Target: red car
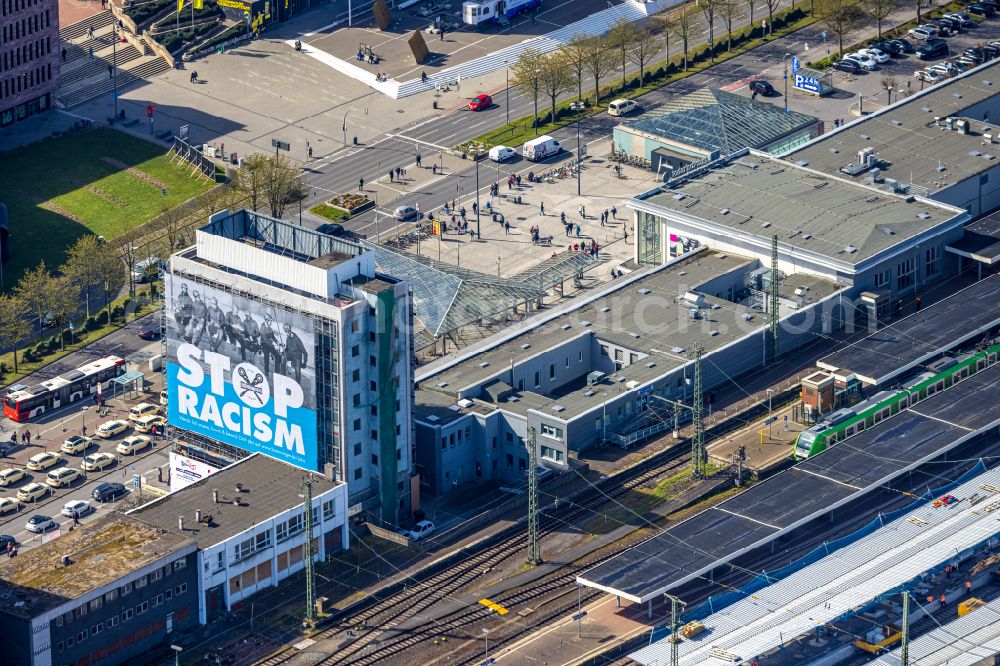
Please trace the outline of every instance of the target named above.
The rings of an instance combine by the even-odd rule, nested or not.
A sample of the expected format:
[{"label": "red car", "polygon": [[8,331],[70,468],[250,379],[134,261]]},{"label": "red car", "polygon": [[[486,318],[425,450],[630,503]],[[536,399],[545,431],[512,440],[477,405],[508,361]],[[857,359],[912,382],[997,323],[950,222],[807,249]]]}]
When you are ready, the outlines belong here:
[{"label": "red car", "polygon": [[489,108],[493,103],[492,98],[486,94],[481,94],[470,101],[469,106],[470,110],[475,111],[480,111]]}]

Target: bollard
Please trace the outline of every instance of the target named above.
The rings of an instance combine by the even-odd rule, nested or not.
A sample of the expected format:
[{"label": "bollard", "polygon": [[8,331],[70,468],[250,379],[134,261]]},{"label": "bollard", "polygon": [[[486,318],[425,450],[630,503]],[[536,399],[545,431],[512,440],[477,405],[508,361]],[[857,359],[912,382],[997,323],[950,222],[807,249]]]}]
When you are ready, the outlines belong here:
[{"label": "bollard", "polygon": [[355,136],[353,138],[353,145],[358,145],[358,138],[359,137]]},{"label": "bollard", "polygon": [[433,100],[432,103],[432,108],[436,110],[437,108],[438,110],[438,105],[436,100]]}]

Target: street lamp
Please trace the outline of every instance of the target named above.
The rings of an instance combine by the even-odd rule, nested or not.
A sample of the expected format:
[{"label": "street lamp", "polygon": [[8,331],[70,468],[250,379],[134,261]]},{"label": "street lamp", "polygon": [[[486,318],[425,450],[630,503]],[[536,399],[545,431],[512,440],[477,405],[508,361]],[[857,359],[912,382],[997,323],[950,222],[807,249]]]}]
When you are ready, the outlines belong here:
[{"label": "street lamp", "polygon": [[175,651],[175,666],[179,666],[179,654],[183,651],[183,647],[173,644],[172,643],[171,649]]},{"label": "street lamp", "polygon": [[484,665],[490,663],[489,657],[488,644],[488,637],[490,632],[490,628],[483,627],[482,631],[484,635],[485,647]]},{"label": "street lamp", "polygon": [[581,144],[580,126],[582,119],[578,119],[576,123],[577,127],[577,190],[578,196],[581,196],[581,181],[582,167]]},{"label": "street lamp", "polygon": [[349,113],[349,110],[345,112],[342,123],[343,141],[344,147],[348,146],[347,145],[346,136],[346,120]]},{"label": "street lamp", "polygon": [[771,425],[773,421],[772,414],[772,389],[767,387],[768,405],[768,437],[770,441],[771,435]]},{"label": "street lamp", "polygon": [[[509,125],[510,124],[509,113],[509,66],[506,67],[506,76],[505,95],[506,117],[506,124]],[[504,64],[507,65],[509,61],[504,61]]]},{"label": "street lamp", "polygon": [[109,13],[111,13],[112,23],[113,49],[112,67],[113,69],[113,89],[114,111],[114,118],[117,119],[119,111],[118,109],[117,86],[117,65],[116,48],[118,40],[117,28],[113,14],[109,7]]},{"label": "street lamp", "polygon": [[791,56],[790,52],[783,55],[784,73],[784,110],[787,114],[788,110],[788,61]]}]

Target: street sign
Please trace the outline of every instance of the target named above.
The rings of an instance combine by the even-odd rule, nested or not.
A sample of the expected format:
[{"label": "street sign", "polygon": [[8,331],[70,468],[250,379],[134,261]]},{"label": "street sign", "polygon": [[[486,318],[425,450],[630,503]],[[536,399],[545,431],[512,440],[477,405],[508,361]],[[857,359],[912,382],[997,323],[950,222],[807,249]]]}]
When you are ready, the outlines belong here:
[{"label": "street sign", "polygon": [[587,145],[582,145],[580,148],[578,157],[582,159],[583,158],[587,156]]},{"label": "street sign", "polygon": [[138,489],[140,488],[141,484],[141,476],[138,474],[134,474],[133,477],[133,488]]},{"label": "street sign", "polygon": [[794,81],[794,87],[797,89],[816,94],[820,94],[821,92],[819,79],[815,77],[809,77],[799,74],[795,74]]},{"label": "street sign", "polygon": [[179,129],[179,138],[184,141],[187,141],[189,138],[189,125],[182,125]]},{"label": "street sign", "polygon": [[793,56],[792,59],[792,72],[794,73],[798,71],[800,66],[799,60],[797,56]]},{"label": "street sign", "polygon": [[290,144],[273,138],[271,140],[271,146],[285,151],[290,151]]}]

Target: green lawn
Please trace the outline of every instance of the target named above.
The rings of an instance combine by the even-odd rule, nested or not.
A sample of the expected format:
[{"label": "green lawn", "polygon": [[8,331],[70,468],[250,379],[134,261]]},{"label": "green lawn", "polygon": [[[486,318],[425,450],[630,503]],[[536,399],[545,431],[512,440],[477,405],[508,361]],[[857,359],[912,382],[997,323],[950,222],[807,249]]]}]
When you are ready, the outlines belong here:
[{"label": "green lawn", "polygon": [[[0,162],[0,201],[8,206],[12,258],[4,267],[4,288],[9,289],[24,270],[44,259],[49,266],[57,267],[64,261],[66,248],[83,235],[89,232],[111,239],[159,215],[165,205],[174,206],[211,188],[214,183],[203,177],[189,177],[190,170],[174,166],[162,147],[112,129],[97,130],[45,140],[8,153]],[[161,184],[166,186],[166,197],[161,192]],[[135,169],[140,173],[132,173],[124,167]]]}]

